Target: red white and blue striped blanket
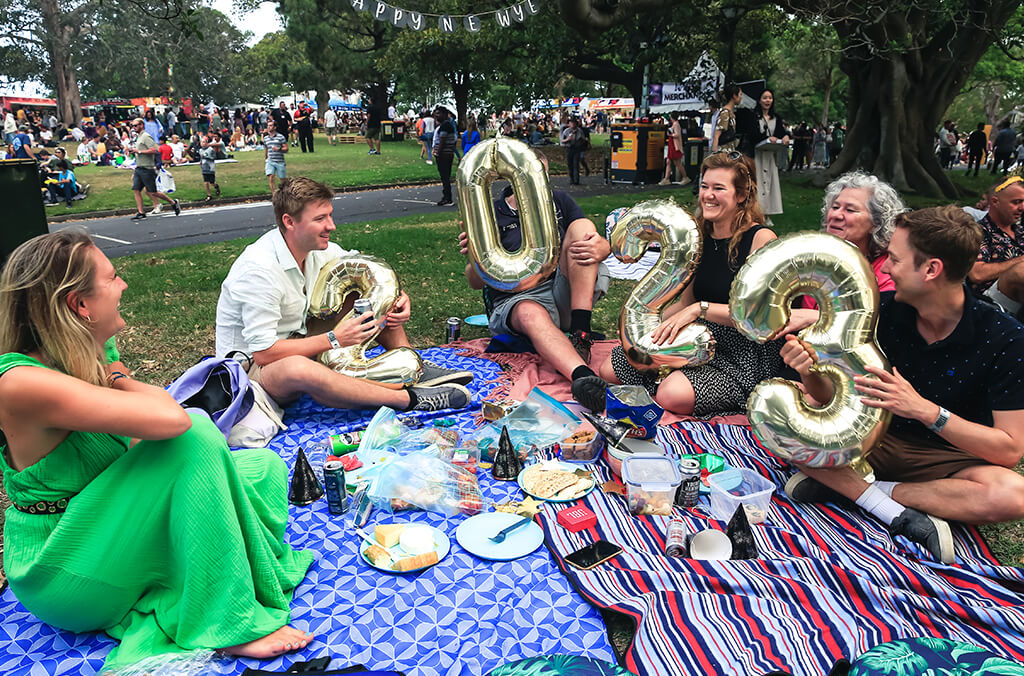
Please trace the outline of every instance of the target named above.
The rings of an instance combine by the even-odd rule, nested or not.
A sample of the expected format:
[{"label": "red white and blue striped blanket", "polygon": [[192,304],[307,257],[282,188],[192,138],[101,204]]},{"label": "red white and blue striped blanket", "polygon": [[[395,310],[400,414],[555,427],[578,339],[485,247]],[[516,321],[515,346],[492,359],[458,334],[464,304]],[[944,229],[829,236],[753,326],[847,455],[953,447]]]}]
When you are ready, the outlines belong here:
[{"label": "red white and blue striped blanket", "polygon": [[[933,562],[920,547],[901,538],[895,542],[880,522],[858,509],[854,514],[830,505],[817,506],[792,504],[780,488],[792,471],[764,450],[746,427],[686,422],[659,429],[659,441],[674,454],[714,452],[734,466],[751,468],[774,481],[777,487],[766,523],[753,526],[759,559],[717,562],[667,558],[664,553],[668,516],[630,516],[623,496],[595,491],[586,502],[598,515],[595,527],[573,534],[557,525],[553,508],[541,513],[548,546],[575,588],[594,605],[624,613],[637,621],[637,633],[626,657],[626,666],[639,675],[763,674],[780,668],[799,676],[826,673],[838,658],[853,658],[877,644],[904,637],[941,637],[978,645],[1007,658],[1024,661],[1024,570],[999,566],[975,529],[954,524],[957,560],[953,567]],[[624,553],[589,572],[566,566],[562,556],[599,537],[620,544]],[[692,530],[726,526],[710,518],[706,497],[691,511],[677,509]],[[603,462],[596,471],[610,477]]]}]

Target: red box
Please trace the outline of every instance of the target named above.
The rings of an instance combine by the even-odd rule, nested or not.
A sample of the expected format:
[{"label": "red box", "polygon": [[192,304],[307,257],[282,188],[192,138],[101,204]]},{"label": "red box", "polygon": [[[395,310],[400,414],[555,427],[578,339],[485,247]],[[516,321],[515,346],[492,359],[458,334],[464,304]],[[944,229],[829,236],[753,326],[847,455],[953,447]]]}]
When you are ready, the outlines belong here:
[{"label": "red box", "polygon": [[556,519],[559,524],[571,532],[577,532],[584,529],[592,527],[596,524],[596,514],[586,507],[581,505],[577,505],[558,511]]}]

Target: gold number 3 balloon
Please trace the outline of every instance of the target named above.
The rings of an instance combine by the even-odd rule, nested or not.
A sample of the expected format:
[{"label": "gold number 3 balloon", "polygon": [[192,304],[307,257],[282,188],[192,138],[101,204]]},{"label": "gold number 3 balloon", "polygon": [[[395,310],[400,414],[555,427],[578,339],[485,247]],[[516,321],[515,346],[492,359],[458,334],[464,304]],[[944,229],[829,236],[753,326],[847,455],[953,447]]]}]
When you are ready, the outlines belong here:
[{"label": "gold number 3 balloon", "polygon": [[[459,207],[468,238],[468,258],[485,284],[499,291],[512,292],[530,289],[549,277],[557,265],[560,245],[555,209],[547,175],[541,161],[525,143],[498,136],[484,141],[461,161],[457,175]],[[502,246],[493,208],[490,187],[496,178],[509,179],[515,194],[521,223],[522,247],[516,252],[509,252]]]},{"label": "gold number 3 balloon", "polygon": [[686,211],[671,201],[653,200],[640,203],[630,209],[612,226],[609,236],[612,254],[625,263],[634,263],[643,256],[651,242],[660,242],[661,253],[655,265],[638,283],[626,301],[620,314],[619,335],[627,359],[639,370],[671,369],[705,363],[714,356],[715,342],[708,328],[699,322],[688,324],[673,341],[658,345],[651,340],[651,335],[661,323],[662,309],[678,297],[689,282],[700,258],[702,237],[697,224]]},{"label": "gold number 3 balloon", "polygon": [[834,467],[850,464],[867,454],[887,430],[891,413],[863,404],[854,387],[853,376],[867,376],[866,366],[889,370],[889,363],[875,342],[879,293],[873,270],[854,245],[827,233],[807,233],[785,236],[766,245],[750,256],[733,281],[730,297],[730,314],[737,328],[751,339],[764,343],[787,324],[793,299],[804,294],[812,296],[819,305],[819,321],[801,332],[799,337],[814,348],[818,361],[811,369],[834,384],[834,397],[820,408],[810,405],[795,384],[782,379],[767,379],[754,389],[747,402],[748,416],[756,436],[780,458],[811,467]]},{"label": "gold number 3 balloon", "polygon": [[[340,314],[346,297],[355,293],[371,302],[377,331],[364,342],[356,345],[331,349],[320,354],[319,361],[335,371],[349,376],[366,379],[388,387],[398,388],[418,381],[423,372],[423,364],[418,354],[410,348],[399,348],[387,351],[373,358],[367,358],[364,352],[383,327],[384,317],[393,307],[401,292],[397,275],[387,263],[372,256],[360,255],[330,261],[321,268],[311,294],[309,316],[322,320]],[[354,316],[354,310],[350,310],[341,320]]]}]

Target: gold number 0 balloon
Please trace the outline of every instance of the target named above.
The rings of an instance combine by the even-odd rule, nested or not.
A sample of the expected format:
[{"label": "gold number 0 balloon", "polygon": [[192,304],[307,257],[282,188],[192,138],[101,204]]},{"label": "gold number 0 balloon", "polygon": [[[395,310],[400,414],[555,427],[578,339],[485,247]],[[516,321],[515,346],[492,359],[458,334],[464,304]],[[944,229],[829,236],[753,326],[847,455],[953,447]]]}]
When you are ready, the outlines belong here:
[{"label": "gold number 0 balloon", "polygon": [[700,258],[702,237],[697,224],[687,212],[672,201],[652,200],[637,204],[615,223],[609,235],[612,253],[622,262],[633,263],[642,257],[651,242],[661,242],[661,253],[656,264],[636,285],[623,306],[619,321],[619,336],[627,358],[638,370],[671,369],[705,363],[714,356],[715,342],[707,326],[697,322],[687,325],[673,341],[658,345],[651,340],[651,334],[660,325],[662,309],[678,297],[689,282]]},{"label": "gold number 0 balloon", "polygon": [[[531,289],[551,275],[557,265],[560,244],[555,210],[547,175],[541,161],[525,143],[498,136],[484,141],[460,162],[457,177],[459,207],[468,238],[468,257],[484,283],[497,290],[509,292]],[[502,247],[492,203],[490,186],[496,178],[509,179],[515,194],[520,217],[522,245],[518,252],[509,252]]]},{"label": "gold number 0 balloon", "polygon": [[[341,313],[345,298],[354,292],[371,302],[376,326],[382,327],[385,315],[391,310],[400,294],[400,285],[394,270],[383,261],[372,256],[361,255],[330,261],[321,268],[311,294],[309,315],[317,319],[324,319]],[[330,349],[320,354],[319,361],[335,371],[349,376],[371,380],[378,384],[396,389],[418,381],[423,372],[423,364],[418,354],[410,348],[396,348],[368,360],[365,354],[367,347],[379,332],[380,328],[368,339],[359,345]],[[342,319],[354,316],[354,310],[350,310]]]},{"label": "gold number 0 balloon", "polygon": [[854,245],[827,233],[807,233],[785,236],[766,245],[750,256],[733,281],[730,297],[730,313],[737,328],[752,340],[764,342],[787,324],[793,299],[806,293],[819,303],[819,321],[801,332],[799,337],[815,349],[818,359],[812,370],[832,381],[835,389],[833,399],[820,408],[809,405],[796,385],[782,379],[769,379],[757,385],[747,401],[748,416],[756,436],[780,458],[811,467],[834,467],[850,464],[868,453],[886,431],[891,415],[885,410],[864,405],[853,384],[853,376],[867,375],[866,365],[888,370],[890,364],[875,343],[879,294],[873,270]]}]

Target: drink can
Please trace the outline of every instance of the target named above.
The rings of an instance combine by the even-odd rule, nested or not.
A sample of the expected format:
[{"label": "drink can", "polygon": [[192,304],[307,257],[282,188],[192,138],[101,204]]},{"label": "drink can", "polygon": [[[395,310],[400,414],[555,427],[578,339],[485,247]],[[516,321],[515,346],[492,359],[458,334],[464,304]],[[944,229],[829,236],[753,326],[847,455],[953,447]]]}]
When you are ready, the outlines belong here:
[{"label": "drink can", "polygon": [[362,435],[362,431],[356,431],[329,436],[329,445],[331,450],[334,455],[344,455],[358,450]]},{"label": "drink can", "polygon": [[700,480],[701,473],[699,460],[692,458],[680,458],[679,463],[680,472],[682,479],[675,497],[675,504],[680,507],[689,508],[695,506],[699,498]]},{"label": "drink can", "polygon": [[684,521],[677,518],[670,520],[666,538],[666,556],[677,558],[682,558],[686,556],[689,536],[688,530]]},{"label": "drink can", "polygon": [[353,521],[355,527],[363,527],[368,521],[373,509],[373,505],[368,492],[368,484],[363,483],[357,488],[353,497],[354,514]]},{"label": "drink can", "polygon": [[353,307],[355,315],[359,316],[372,311],[373,308],[370,300],[365,298],[359,298],[354,301]]},{"label": "drink can", "polygon": [[446,321],[446,343],[450,343],[460,340],[460,328],[461,320],[457,317],[449,317]]},{"label": "drink can", "polygon": [[333,460],[325,463],[323,469],[327,500],[330,513],[334,515],[340,515],[348,512],[348,499],[346,491],[344,467],[340,461]]}]

